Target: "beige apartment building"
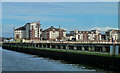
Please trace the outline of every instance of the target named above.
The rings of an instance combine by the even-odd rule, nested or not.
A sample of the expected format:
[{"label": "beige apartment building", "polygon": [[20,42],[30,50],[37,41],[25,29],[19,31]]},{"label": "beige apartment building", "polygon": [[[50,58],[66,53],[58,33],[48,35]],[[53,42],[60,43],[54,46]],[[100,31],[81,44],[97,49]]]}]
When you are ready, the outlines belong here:
[{"label": "beige apartment building", "polygon": [[51,27],[42,31],[42,36],[43,40],[64,40],[66,36],[66,31],[64,29],[56,28],[52,26]]},{"label": "beige apartment building", "polygon": [[25,39],[26,37],[26,35],[25,26],[21,26],[23,27],[20,27],[14,30],[14,38],[17,39]]}]

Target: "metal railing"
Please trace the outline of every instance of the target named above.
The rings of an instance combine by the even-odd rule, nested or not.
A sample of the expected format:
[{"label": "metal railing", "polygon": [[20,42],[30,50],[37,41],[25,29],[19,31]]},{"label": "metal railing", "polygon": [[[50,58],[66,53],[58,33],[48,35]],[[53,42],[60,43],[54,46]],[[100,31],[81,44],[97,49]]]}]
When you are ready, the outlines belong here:
[{"label": "metal railing", "polygon": [[[75,43],[88,44],[110,44],[114,43],[111,41],[102,40],[100,41],[56,41],[44,40],[41,41],[35,40],[31,42],[30,40],[26,40],[28,41],[24,41],[24,43]],[[116,44],[120,44],[120,42],[114,42]]]}]

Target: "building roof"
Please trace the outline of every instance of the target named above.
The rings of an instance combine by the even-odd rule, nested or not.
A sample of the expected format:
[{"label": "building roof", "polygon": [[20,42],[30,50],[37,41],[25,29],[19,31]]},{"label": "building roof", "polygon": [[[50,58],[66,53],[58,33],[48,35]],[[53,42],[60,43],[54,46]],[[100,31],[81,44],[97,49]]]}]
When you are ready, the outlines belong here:
[{"label": "building roof", "polygon": [[50,28],[43,30],[43,32],[48,31],[54,31],[52,30],[59,31],[66,31],[64,29],[54,28],[52,25]]},{"label": "building roof", "polygon": [[23,27],[20,27],[14,30],[25,30],[25,26],[21,26]]},{"label": "building roof", "polygon": [[118,33],[120,32],[120,30],[110,29],[105,32],[108,33],[112,31],[114,31]]}]

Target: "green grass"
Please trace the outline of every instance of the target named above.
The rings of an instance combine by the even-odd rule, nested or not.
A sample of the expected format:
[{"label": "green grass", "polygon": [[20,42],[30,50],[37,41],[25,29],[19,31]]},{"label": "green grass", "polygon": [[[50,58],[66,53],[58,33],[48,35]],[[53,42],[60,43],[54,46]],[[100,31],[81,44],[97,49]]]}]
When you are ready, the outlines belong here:
[{"label": "green grass", "polygon": [[[90,55],[94,55],[107,57],[113,57],[112,55],[108,54],[110,53],[105,53],[93,52],[87,52],[75,50],[71,50],[61,49],[56,49],[44,48],[33,48],[36,49],[44,50],[51,51],[61,52],[72,53],[79,54]],[[120,55],[118,55],[114,56],[114,57],[119,58],[120,58]],[[27,47],[30,48],[32,47]]]}]

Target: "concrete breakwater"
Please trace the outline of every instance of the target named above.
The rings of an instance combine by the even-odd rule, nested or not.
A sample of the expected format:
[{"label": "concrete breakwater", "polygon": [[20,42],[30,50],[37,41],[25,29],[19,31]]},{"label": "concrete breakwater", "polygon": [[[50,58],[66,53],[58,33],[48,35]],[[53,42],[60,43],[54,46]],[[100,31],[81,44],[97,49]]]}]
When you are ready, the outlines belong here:
[{"label": "concrete breakwater", "polygon": [[5,49],[14,50],[12,51],[22,52],[30,54],[38,55],[42,57],[48,57],[53,59],[64,60],[64,61],[78,64],[84,64],[100,68],[105,69],[113,70],[116,71],[120,71],[120,62],[119,64],[120,60],[120,57],[118,56],[113,56],[109,54],[94,53],[86,52],[82,52],[74,50],[57,49],[44,48],[34,47],[21,46],[15,45],[11,45],[3,44],[2,48],[3,47]]}]

